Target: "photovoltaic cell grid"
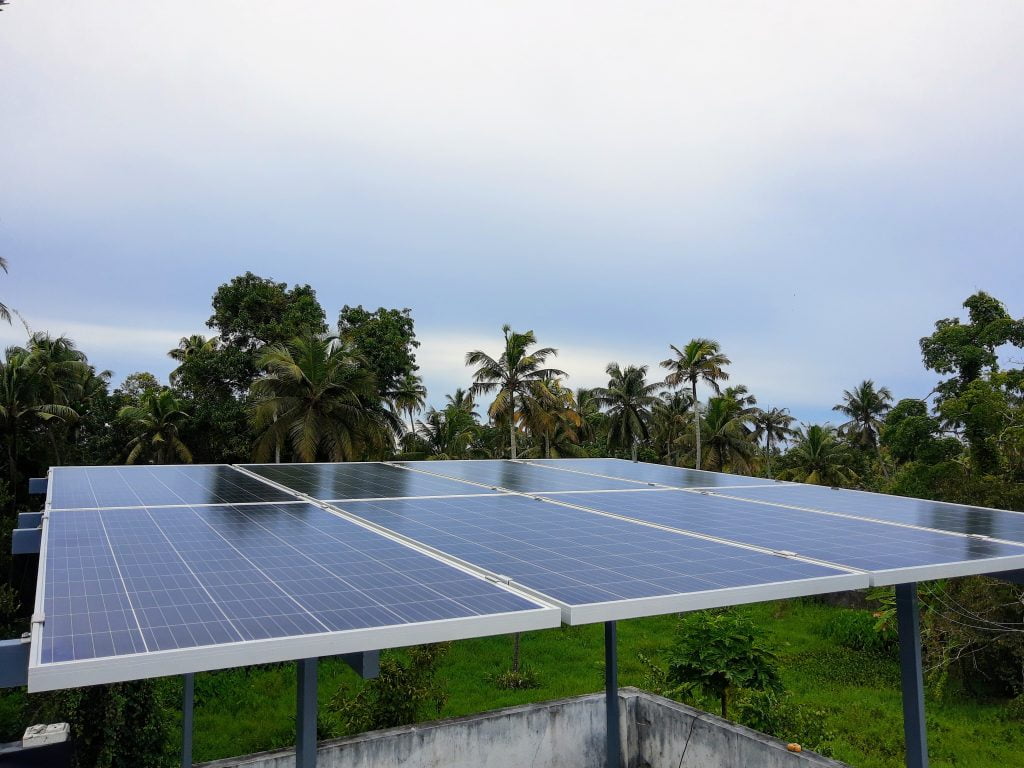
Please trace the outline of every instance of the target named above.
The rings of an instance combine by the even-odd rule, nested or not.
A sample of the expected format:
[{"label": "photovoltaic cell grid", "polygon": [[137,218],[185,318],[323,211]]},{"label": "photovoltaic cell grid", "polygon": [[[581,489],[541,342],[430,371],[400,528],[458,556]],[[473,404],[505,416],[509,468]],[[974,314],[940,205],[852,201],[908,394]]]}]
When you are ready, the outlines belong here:
[{"label": "photovoltaic cell grid", "polygon": [[528,463],[563,470],[600,475],[679,488],[704,488],[758,485],[772,484],[777,482],[767,479],[676,467],[610,458],[594,458],[592,459],[531,459]]},{"label": "photovoltaic cell grid", "polygon": [[451,477],[488,486],[524,493],[601,490],[632,490],[638,487],[638,483],[620,479],[596,477],[575,473],[557,471],[547,467],[503,460],[457,460],[446,461],[397,462],[402,466],[422,472]]},{"label": "photovoltaic cell grid", "polygon": [[334,463],[330,464],[256,465],[245,465],[246,469],[277,483],[320,500],[340,500],[372,498],[439,496],[494,493],[490,489],[382,463]]},{"label": "photovoltaic cell grid", "polygon": [[536,603],[310,504],[52,511],[49,517],[41,664],[265,639],[539,609]]},{"label": "photovoltaic cell grid", "polygon": [[954,504],[811,485],[793,485],[766,488],[730,489],[724,494],[729,496],[778,504],[796,506],[953,532],[994,538],[1024,543],[1024,513]]},{"label": "photovoltaic cell grid", "polygon": [[486,498],[455,498],[350,502],[340,506],[344,511],[395,533],[417,541],[570,606],[576,606],[819,579],[847,575],[844,571],[644,526],[522,496],[505,495]]},{"label": "photovoltaic cell grid", "polygon": [[[962,573],[994,570],[992,560],[999,558],[1017,558],[1007,562],[1005,569],[1024,567],[1024,547],[981,539],[858,519],[826,515],[818,512],[756,504],[710,494],[666,490],[649,492],[580,494],[571,497],[572,504],[634,519],[772,550],[790,551],[804,557],[876,573],[891,572],[937,566],[936,577],[949,572],[949,566],[958,565]],[[888,578],[876,579],[876,583],[896,583],[897,573],[888,573]]]},{"label": "photovoltaic cell grid", "polygon": [[225,504],[295,501],[295,497],[272,487],[232,467],[224,465],[161,465],[146,466],[54,467],[49,494],[51,509],[87,509],[168,505]]}]

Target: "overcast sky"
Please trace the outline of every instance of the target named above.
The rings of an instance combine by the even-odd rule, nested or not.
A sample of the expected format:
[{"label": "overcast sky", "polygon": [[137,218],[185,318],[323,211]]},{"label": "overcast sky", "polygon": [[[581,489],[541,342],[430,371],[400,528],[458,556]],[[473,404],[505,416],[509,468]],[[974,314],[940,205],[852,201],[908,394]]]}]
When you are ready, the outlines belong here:
[{"label": "overcast sky", "polygon": [[[1018,316],[1024,313],[1024,2],[559,2],[249,2],[218,0],[195,5],[138,0],[13,0],[0,15],[0,250],[11,270],[0,282],[0,300],[21,312],[33,329],[72,335],[96,365],[122,376],[146,368],[164,377],[173,365],[164,353],[184,334],[204,331],[214,288],[244,270],[313,286],[332,321],[342,303],[412,308],[422,345],[418,356],[433,402],[469,379],[463,353],[477,346],[497,353],[502,323],[535,330],[542,343],[557,346],[573,386],[602,384],[607,362],[654,364],[693,336],[717,338],[733,361],[733,381],[747,384],[763,405],[787,406],[802,420],[825,420],[844,389],[870,377],[902,396],[925,396],[937,378],[921,367],[917,340],[979,288],[996,294]],[[0,329],[2,343],[25,338],[18,320]]]}]

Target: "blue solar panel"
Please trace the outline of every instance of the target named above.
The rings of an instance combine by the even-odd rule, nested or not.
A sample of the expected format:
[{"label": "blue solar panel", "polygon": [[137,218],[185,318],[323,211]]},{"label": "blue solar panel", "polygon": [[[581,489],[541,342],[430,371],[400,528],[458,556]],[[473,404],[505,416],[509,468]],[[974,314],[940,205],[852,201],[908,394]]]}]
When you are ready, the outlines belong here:
[{"label": "blue solar panel", "polygon": [[424,472],[452,477],[488,486],[526,493],[597,490],[636,489],[637,483],[616,479],[592,477],[586,475],[562,472],[546,467],[502,460],[459,460],[445,461],[399,462],[400,465]]},{"label": "blue solar panel", "polygon": [[667,490],[649,492],[584,494],[571,496],[571,504],[772,550],[791,551],[805,557],[875,572],[1012,557],[1021,558],[1024,566],[1024,547],[864,520],[824,515],[820,513],[758,504],[707,494]]},{"label": "blue solar panel", "polygon": [[769,479],[700,470],[696,470],[642,462],[635,462],[611,458],[585,458],[583,459],[531,459],[529,463],[565,470],[606,476],[682,488],[704,488],[770,484],[776,482]]},{"label": "blue solar panel", "polygon": [[536,603],[314,506],[301,504],[53,511],[47,529],[41,664],[359,629],[537,610]]},{"label": "blue solar panel", "polygon": [[321,500],[338,500],[398,497],[441,496],[488,493],[494,492],[478,486],[381,463],[332,463],[322,464],[248,465],[247,469],[291,489]]},{"label": "blue solar panel", "polygon": [[1024,543],[1024,513],[937,502],[904,497],[809,485],[791,484],[777,487],[750,489],[730,489],[727,495],[786,505],[790,505],[954,532],[995,538]]},{"label": "blue solar panel", "polygon": [[495,574],[572,606],[834,577],[843,571],[661,530],[520,496],[505,495],[492,497],[349,502],[341,507],[347,512]]},{"label": "blue solar panel", "polygon": [[53,467],[49,499],[52,509],[87,509],[121,507],[296,501],[294,497],[230,466],[218,465],[159,465],[145,466]]}]

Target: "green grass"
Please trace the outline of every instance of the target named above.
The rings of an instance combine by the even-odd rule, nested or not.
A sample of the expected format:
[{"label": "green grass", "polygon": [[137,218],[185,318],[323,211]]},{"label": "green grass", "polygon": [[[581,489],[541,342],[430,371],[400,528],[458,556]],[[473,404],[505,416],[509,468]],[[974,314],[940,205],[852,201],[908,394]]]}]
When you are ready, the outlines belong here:
[{"label": "green grass", "polygon": [[[786,601],[747,607],[750,616],[770,630],[779,658],[785,684],[797,705],[824,712],[826,729],[836,734],[833,756],[858,768],[900,768],[903,764],[903,737],[898,664],[891,659],[845,649],[823,637],[823,627],[836,608],[807,601]],[[440,717],[460,716],[502,707],[593,692],[603,690],[603,626],[595,625],[526,633],[522,640],[523,663],[535,672],[541,686],[527,690],[499,690],[493,683],[493,676],[509,667],[512,645],[510,636],[455,642],[441,669],[450,695]],[[198,675],[194,759],[207,760],[293,745],[294,741],[295,678],[293,665],[273,666]],[[943,700],[928,699],[928,727],[932,768],[980,768],[1018,764],[1024,749],[1024,731],[1018,722],[1007,719],[1005,701],[979,702],[950,691]],[[641,686],[646,676],[638,652],[660,663],[677,619],[668,616],[619,622],[619,684]],[[320,702],[322,711],[340,684],[357,687],[359,680],[340,660],[326,659],[320,666]]]}]

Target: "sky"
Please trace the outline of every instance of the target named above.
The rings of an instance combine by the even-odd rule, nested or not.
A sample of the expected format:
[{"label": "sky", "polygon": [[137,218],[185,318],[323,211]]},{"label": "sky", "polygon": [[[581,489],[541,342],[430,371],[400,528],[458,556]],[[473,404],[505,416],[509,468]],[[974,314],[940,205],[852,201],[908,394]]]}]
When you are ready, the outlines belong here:
[{"label": "sky", "polygon": [[[976,290],[988,290],[1024,316],[1024,4],[1017,2],[562,2],[293,2],[273,4],[223,0],[192,6],[146,0],[12,0],[0,15],[0,254],[10,262],[0,296],[33,329],[71,335],[99,368],[167,374],[174,365],[165,355],[182,335],[204,331],[215,287],[244,271],[314,287],[332,322],[342,304],[412,308],[420,341],[418,360],[433,403],[470,379],[462,359],[469,348],[498,353],[502,323],[535,331],[541,344],[555,346],[571,386],[604,385],[607,362],[649,364],[655,378],[669,349],[694,337],[714,337],[732,360],[730,383],[745,383],[763,406],[787,407],[802,421],[825,421],[845,390],[870,377],[902,397],[925,397],[938,378],[921,365],[918,341]],[[23,342],[26,329],[0,325],[0,343]]]}]

